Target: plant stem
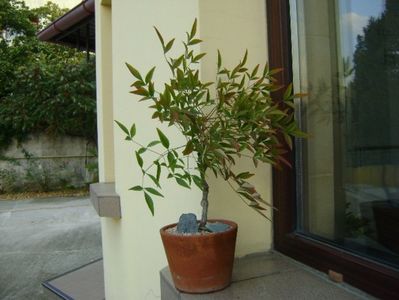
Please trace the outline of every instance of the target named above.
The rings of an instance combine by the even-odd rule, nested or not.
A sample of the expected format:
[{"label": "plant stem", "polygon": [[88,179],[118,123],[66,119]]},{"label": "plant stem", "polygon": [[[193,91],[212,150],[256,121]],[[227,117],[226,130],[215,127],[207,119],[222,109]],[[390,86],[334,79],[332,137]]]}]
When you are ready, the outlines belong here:
[{"label": "plant stem", "polygon": [[202,209],[202,214],[200,223],[200,227],[204,227],[205,226],[207,222],[208,209],[209,201],[208,203],[209,186],[205,179],[204,178],[203,183],[202,199],[201,203]]}]

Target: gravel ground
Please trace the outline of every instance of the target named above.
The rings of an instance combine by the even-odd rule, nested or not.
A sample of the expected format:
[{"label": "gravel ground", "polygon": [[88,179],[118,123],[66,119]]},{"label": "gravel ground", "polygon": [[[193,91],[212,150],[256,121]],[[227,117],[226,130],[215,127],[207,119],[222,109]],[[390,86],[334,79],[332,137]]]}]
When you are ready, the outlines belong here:
[{"label": "gravel ground", "polygon": [[92,261],[101,257],[101,245],[100,220],[87,198],[48,198],[40,199],[0,201],[0,300],[13,299],[45,300],[58,298],[41,286],[41,282]]},{"label": "gravel ground", "polygon": [[84,198],[89,196],[89,192],[87,188],[83,188],[81,189],[73,189],[57,191],[45,192],[32,192],[10,193],[6,193],[0,194],[0,201],[3,200],[28,200],[32,199],[53,198],[59,198],[64,199],[60,197],[77,197]]}]

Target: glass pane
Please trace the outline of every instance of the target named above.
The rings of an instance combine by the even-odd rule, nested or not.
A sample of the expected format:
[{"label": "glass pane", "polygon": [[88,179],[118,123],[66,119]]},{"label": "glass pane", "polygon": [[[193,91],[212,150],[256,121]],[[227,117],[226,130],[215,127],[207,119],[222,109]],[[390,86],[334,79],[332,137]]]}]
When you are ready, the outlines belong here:
[{"label": "glass pane", "polygon": [[308,97],[298,102],[298,117],[304,130],[309,133],[309,139],[298,142],[297,152],[298,230],[310,236],[399,268],[399,0],[297,0],[292,2],[293,18],[293,59],[296,86],[309,93]]}]

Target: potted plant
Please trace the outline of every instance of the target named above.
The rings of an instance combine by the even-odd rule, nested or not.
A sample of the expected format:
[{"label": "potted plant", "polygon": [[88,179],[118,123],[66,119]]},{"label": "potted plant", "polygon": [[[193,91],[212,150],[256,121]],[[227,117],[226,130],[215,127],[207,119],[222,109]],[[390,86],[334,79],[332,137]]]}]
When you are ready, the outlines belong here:
[{"label": "potted plant", "polygon": [[[193,184],[202,190],[202,215],[198,222],[192,214],[182,216],[177,224],[168,225],[160,230],[170,269],[176,288],[184,292],[195,293],[209,292],[222,289],[230,284],[233,264],[237,226],[234,222],[223,220],[207,220],[209,188],[207,177],[209,172],[224,178],[237,193],[240,198],[259,213],[266,217],[265,211],[270,204],[265,201],[248,179],[254,175],[247,171],[238,173],[232,170],[238,159],[250,159],[256,167],[260,163],[269,163],[275,166],[283,164],[289,165],[284,156],[286,143],[291,148],[293,136],[300,137],[305,135],[299,130],[294,118],[293,109],[293,99],[299,95],[292,95],[292,86],[288,86],[280,102],[273,101],[270,94],[281,88],[272,76],[281,70],[269,70],[267,65],[262,68],[258,65],[250,71],[246,66],[247,52],[237,66],[230,70],[223,67],[222,56],[218,50],[216,82],[201,82],[198,66],[205,53],[195,53],[192,46],[203,42],[196,37],[197,22],[196,19],[184,43],[184,52],[178,57],[168,57],[168,53],[173,46],[175,40],[166,41],[156,27],[155,29],[171,72],[171,80],[164,84],[163,91],[156,91],[152,78],[154,73],[155,66],[144,76],[130,64],[126,64],[134,79],[132,93],[143,97],[138,101],[148,101],[153,112],[152,118],[177,127],[186,139],[185,145],[172,146],[167,136],[157,127],[157,138],[145,146],[135,140],[136,128],[135,123],[129,128],[117,121],[118,126],[126,133],[126,140],[131,141],[138,146],[135,157],[143,175],[143,182],[130,190],[142,192],[149,209],[154,214],[153,196],[162,197],[160,179],[161,173],[166,171],[168,179],[175,180],[177,184],[185,188],[190,188]],[[150,164],[144,164],[144,154],[151,153],[152,157]]]}]

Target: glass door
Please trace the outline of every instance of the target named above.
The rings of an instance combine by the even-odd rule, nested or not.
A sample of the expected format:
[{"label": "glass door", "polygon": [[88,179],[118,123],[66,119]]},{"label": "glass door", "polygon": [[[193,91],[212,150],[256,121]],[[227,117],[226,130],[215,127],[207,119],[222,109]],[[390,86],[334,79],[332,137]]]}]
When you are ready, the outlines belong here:
[{"label": "glass door", "polygon": [[297,102],[297,115],[304,131],[308,132],[309,139],[297,141],[295,157],[296,165],[296,189],[297,207],[296,230],[303,235],[393,268],[399,268],[399,0],[297,0],[291,2],[291,25],[293,76],[296,89],[307,92],[310,96]]},{"label": "glass door", "polygon": [[[297,119],[309,134],[309,139],[296,141],[294,151],[288,151],[285,157],[295,167],[273,170],[273,203],[276,208],[273,219],[275,249],[289,256],[324,272],[331,270],[342,274],[344,281],[383,299],[399,299],[398,221],[399,151],[399,0],[266,0],[267,6],[268,53],[270,68],[283,68],[284,72],[277,74],[277,78],[284,86],[293,81],[295,89],[310,95],[297,103]],[[282,90],[271,95],[278,101],[282,96]]]}]

